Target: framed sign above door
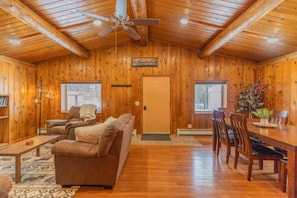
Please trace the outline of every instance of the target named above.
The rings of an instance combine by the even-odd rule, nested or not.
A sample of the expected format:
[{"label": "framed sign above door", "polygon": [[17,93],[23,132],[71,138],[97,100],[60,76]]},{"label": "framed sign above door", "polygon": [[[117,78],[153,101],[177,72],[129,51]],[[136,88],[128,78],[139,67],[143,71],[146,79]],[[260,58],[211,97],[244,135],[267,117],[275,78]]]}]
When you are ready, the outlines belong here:
[{"label": "framed sign above door", "polygon": [[158,65],[158,58],[156,57],[132,57],[131,59],[131,63],[132,67],[157,67]]}]

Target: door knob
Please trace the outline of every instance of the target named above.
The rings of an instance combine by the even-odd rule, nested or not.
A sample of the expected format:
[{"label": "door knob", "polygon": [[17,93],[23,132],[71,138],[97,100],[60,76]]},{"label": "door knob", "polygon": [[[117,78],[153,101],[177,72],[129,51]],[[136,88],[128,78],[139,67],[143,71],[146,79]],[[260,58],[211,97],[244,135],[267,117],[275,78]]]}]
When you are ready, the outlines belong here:
[{"label": "door knob", "polygon": [[147,110],[147,107],[145,106],[142,108],[145,110]]}]

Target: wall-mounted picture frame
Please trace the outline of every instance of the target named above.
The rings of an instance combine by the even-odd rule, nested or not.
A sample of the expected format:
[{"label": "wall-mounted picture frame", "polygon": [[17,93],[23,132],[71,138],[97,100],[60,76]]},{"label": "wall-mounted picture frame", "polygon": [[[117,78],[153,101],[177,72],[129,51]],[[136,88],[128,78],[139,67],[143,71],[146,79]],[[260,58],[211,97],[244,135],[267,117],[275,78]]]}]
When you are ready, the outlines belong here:
[{"label": "wall-mounted picture frame", "polygon": [[134,67],[157,67],[158,65],[158,58],[156,57],[132,57],[131,60],[131,66]]}]

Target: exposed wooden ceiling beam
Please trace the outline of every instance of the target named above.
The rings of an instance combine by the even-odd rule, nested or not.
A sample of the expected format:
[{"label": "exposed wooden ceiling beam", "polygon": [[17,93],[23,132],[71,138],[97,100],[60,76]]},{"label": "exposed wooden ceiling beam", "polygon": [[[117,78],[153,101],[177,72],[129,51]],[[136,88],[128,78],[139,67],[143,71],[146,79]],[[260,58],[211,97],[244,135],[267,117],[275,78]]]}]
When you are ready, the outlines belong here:
[{"label": "exposed wooden ceiling beam", "polygon": [[20,20],[27,24],[31,26],[43,34],[47,36],[70,51],[81,57],[87,58],[89,57],[89,53],[82,47],[76,42],[58,30],[53,26],[34,12],[29,8],[21,2],[18,0],[0,0],[0,7],[8,12]]},{"label": "exposed wooden ceiling beam", "polygon": [[[130,0],[131,5],[133,13],[135,19],[138,18],[147,18],[147,13],[146,0]],[[148,27],[146,26],[137,26],[137,31],[141,38],[139,41],[143,46],[146,46],[148,43]]]},{"label": "exposed wooden ceiling beam", "polygon": [[210,55],[214,52],[221,47],[235,36],[241,32],[247,27],[254,22],[258,20],[281,3],[285,0],[260,0],[262,1],[257,1],[252,5],[229,25],[219,34],[212,40],[198,53],[198,57],[203,58]]}]

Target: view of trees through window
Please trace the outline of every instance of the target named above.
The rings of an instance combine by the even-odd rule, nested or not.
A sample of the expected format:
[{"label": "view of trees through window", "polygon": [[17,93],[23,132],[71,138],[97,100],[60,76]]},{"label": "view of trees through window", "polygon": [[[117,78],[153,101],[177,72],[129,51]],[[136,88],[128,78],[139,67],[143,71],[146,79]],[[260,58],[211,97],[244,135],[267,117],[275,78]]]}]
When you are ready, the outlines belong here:
[{"label": "view of trees through window", "polygon": [[101,112],[101,83],[99,82],[62,82],[61,85],[61,111],[68,111],[71,107],[72,106],[80,106],[83,104],[95,104],[97,109],[97,112]]},{"label": "view of trees through window", "polygon": [[201,112],[199,111],[206,112],[211,112],[215,109],[222,108],[226,108],[227,106],[227,86],[226,82],[196,82],[195,85],[195,103],[194,108],[195,112]]}]

